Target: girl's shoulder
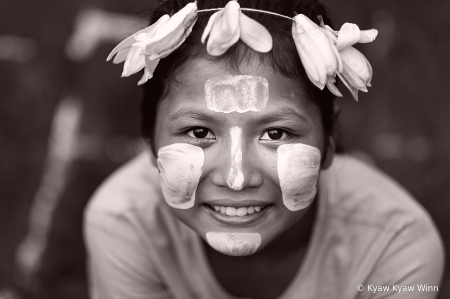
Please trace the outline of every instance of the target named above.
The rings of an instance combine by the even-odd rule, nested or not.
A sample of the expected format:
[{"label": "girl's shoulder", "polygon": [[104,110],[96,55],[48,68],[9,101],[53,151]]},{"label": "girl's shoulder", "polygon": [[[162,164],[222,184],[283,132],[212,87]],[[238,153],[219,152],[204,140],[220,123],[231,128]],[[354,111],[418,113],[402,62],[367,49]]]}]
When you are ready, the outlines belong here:
[{"label": "girl's shoulder", "polygon": [[154,207],[160,203],[162,196],[159,186],[158,177],[158,170],[150,161],[150,154],[147,152],[142,152],[113,173],[100,185],[91,198],[85,210],[85,216],[98,213],[107,214],[118,217],[127,213],[139,211]]},{"label": "girl's shoulder", "polygon": [[[391,178],[369,163],[348,155],[337,155],[329,169],[322,171],[319,185],[319,212],[311,248],[310,263],[308,267],[307,287],[312,293],[311,298],[321,298],[338,290],[343,291],[335,297],[344,298],[362,298],[373,293],[358,292],[356,287],[374,285],[380,286],[428,284],[434,286],[438,285],[442,275],[444,256],[441,238],[431,218],[425,209],[403,188]],[[419,293],[410,298],[426,298]],[[321,281],[320,288],[316,281]]]},{"label": "girl's shoulder", "polygon": [[352,221],[380,227],[388,229],[398,230],[414,222],[421,221],[430,221],[430,218],[426,210],[418,203],[416,199],[393,179],[369,162],[349,155],[336,155],[330,168],[322,172],[320,183],[321,192],[324,193],[325,209],[327,215],[348,221]]}]

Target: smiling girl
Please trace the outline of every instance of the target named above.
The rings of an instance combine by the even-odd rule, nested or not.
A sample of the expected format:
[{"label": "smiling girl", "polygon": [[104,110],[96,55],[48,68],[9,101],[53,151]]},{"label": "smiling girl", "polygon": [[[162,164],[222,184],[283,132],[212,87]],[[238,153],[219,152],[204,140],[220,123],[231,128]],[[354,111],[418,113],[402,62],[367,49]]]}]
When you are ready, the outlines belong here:
[{"label": "smiling girl", "polygon": [[358,90],[367,91],[373,72],[365,57],[351,46],[357,42],[369,42],[375,39],[376,31],[360,31],[355,24],[344,25],[339,33],[332,30],[323,7],[317,1],[198,1],[168,0],[161,3],[152,16],[153,25],[126,39],[112,53],[117,63],[125,61],[124,76],[143,70],[144,95],[142,107],[143,133],[149,149],[117,171],[94,195],[85,213],[85,233],[89,258],[91,298],[205,298],[435,298],[436,292],[397,293],[388,291],[376,293],[363,289],[369,285],[439,285],[443,264],[443,252],[439,236],[428,214],[397,184],[380,172],[348,156],[335,154],[334,126],[336,115],[334,97],[341,95],[334,84],[338,75],[356,99]]}]

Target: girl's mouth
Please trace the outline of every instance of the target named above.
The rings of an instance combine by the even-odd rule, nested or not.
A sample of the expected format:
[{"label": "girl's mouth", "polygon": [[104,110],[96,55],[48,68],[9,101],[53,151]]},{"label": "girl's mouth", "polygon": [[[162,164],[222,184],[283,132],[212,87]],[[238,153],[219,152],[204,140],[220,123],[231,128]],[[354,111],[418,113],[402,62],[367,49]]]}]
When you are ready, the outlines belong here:
[{"label": "girl's mouth", "polygon": [[231,216],[235,216],[242,217],[247,215],[248,214],[259,213],[267,207],[269,205],[259,206],[238,207],[230,207],[214,205],[204,204],[208,207],[215,210],[217,212],[224,215]]},{"label": "girl's mouth", "polygon": [[204,210],[215,220],[225,224],[230,225],[240,226],[249,224],[264,218],[273,206],[272,204],[262,205],[234,207],[217,205],[203,204]]}]

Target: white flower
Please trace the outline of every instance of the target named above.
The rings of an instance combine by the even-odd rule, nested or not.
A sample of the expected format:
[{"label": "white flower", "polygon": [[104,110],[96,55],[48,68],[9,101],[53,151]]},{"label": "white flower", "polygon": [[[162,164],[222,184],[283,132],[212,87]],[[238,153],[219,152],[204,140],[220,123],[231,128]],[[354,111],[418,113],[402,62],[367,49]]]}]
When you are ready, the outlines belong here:
[{"label": "white flower", "polygon": [[330,27],[325,25],[323,28],[337,37],[337,41],[336,45],[339,51],[340,51],[353,45],[356,43],[369,43],[374,41],[378,34],[378,30],[374,29],[364,30],[360,30],[356,24],[348,23],[344,23],[341,27],[341,31],[335,31]]},{"label": "white flower", "polygon": [[335,45],[326,33],[316,24],[303,14],[299,14],[294,17],[292,32],[293,38],[301,60],[309,79],[319,88],[323,90],[329,78],[334,78],[337,71],[342,71],[343,67],[341,58]]},{"label": "white flower", "polygon": [[359,51],[353,47],[349,47],[339,52],[343,61],[344,67],[342,73],[337,74],[341,80],[351,92],[353,97],[357,102],[358,98],[358,91],[368,92],[367,87],[370,87],[373,73],[372,67],[366,57]]},{"label": "white flower", "polygon": [[113,62],[118,63],[125,61],[122,76],[129,76],[140,71],[145,67],[144,74],[138,84],[143,84],[153,76],[153,73],[160,59],[169,55],[179,47],[185,40],[190,33],[195,22],[197,7],[196,2],[191,2],[171,17],[165,15],[152,25],[144,29],[139,31],[126,39],[116,46],[107,58],[108,61],[116,54],[117,54]]},{"label": "white flower", "polygon": [[[343,69],[338,71],[337,74],[346,87],[351,91],[353,97],[357,102],[358,98],[358,91],[368,92],[367,87],[370,87],[373,73],[372,67],[364,55],[352,46],[354,43],[368,43],[374,41],[378,33],[377,29],[363,30],[362,32],[356,24],[346,23],[342,26],[340,31],[335,31],[330,27],[322,23],[321,28],[337,46],[343,63]],[[334,78],[331,80],[327,81],[327,87],[332,93],[338,96],[342,96],[341,94],[334,84],[335,82]]]},{"label": "white flower", "polygon": [[270,34],[264,26],[242,13],[238,2],[233,0],[233,1],[228,2],[224,9],[213,14],[210,18],[205,28],[201,39],[203,44],[208,36],[207,50],[210,55],[219,56],[226,52],[229,48],[237,42],[239,38],[251,48],[259,52],[269,52],[272,48],[272,38]]}]

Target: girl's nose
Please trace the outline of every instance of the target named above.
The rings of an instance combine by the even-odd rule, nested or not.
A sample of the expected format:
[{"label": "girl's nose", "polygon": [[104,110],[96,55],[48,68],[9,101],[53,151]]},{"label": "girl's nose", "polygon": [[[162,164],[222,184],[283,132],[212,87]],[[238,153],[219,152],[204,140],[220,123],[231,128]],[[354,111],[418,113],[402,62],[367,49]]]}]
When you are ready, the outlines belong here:
[{"label": "girl's nose", "polygon": [[218,160],[216,161],[218,166],[213,176],[213,183],[219,186],[228,187],[233,190],[238,191],[250,187],[257,187],[261,185],[263,181],[262,176],[255,163],[257,160],[256,156],[247,149],[252,146],[246,146],[242,136],[242,128],[235,126],[230,129],[229,139],[224,144],[226,148],[222,151],[223,155],[221,157],[217,157]]}]

